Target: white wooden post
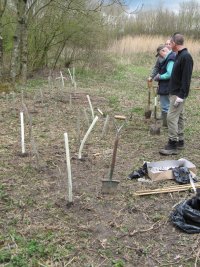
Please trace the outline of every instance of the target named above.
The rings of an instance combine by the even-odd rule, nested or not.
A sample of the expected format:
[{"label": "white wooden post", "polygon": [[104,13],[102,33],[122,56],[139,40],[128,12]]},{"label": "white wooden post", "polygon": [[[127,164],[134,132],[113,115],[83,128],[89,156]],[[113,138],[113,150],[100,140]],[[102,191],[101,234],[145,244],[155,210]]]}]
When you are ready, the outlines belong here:
[{"label": "white wooden post", "polygon": [[26,153],[25,152],[25,148],[24,135],[24,119],[23,112],[20,112],[20,116],[21,130],[21,140],[22,154]]},{"label": "white wooden post", "polygon": [[81,143],[78,154],[78,159],[80,159],[83,157],[81,156],[82,150],[84,145],[86,140],[87,140],[87,138],[91,131],[98,119],[98,116],[96,116],[93,121],[86,133]]},{"label": "white wooden post", "polygon": [[68,67],[68,70],[70,77],[72,85],[73,85],[74,81],[70,70]]},{"label": "white wooden post", "polygon": [[70,156],[69,149],[68,134],[66,133],[64,133],[65,146],[66,154],[67,171],[68,177],[68,190],[69,202],[71,203],[73,202],[72,197],[72,184],[71,171]]},{"label": "white wooden post", "polygon": [[93,107],[91,102],[90,97],[88,94],[87,97],[89,104],[92,115],[92,119],[94,120],[94,112]]},{"label": "white wooden post", "polygon": [[108,114],[107,114],[104,124],[102,132],[102,136],[100,137],[104,138],[103,137],[106,132],[109,119],[110,118]]},{"label": "white wooden post", "polygon": [[64,91],[64,78],[62,72],[60,70],[60,76],[61,74],[60,78],[61,76],[62,88]]}]

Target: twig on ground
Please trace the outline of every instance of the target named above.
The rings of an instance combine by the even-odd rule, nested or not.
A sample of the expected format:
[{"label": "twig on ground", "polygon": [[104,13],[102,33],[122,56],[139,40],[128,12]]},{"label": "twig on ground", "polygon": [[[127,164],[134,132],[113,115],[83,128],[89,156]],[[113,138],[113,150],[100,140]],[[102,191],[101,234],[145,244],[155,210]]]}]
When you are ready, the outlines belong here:
[{"label": "twig on ground", "polygon": [[76,257],[74,257],[70,260],[68,260],[70,261],[63,266],[67,266],[71,263],[73,262],[71,261],[74,261]]},{"label": "twig on ground", "polygon": [[[156,222],[150,227],[151,228],[140,230],[135,230],[131,232],[130,231],[127,233],[121,236],[118,237],[120,238],[124,238],[122,237],[128,236],[132,237],[134,235],[138,233],[142,233],[157,229],[158,228],[159,228],[161,224],[160,225],[160,221]],[[154,228],[156,224],[159,224],[158,227]]]},{"label": "twig on ground", "polygon": [[[157,229],[159,226],[160,228],[160,223],[159,225],[160,222],[161,221],[157,222],[156,222],[149,228],[148,229],[138,230],[134,230],[133,232],[129,233],[129,236],[132,236],[136,234],[137,233],[142,233]],[[153,228],[155,227],[155,225],[159,224],[157,228]]]},{"label": "twig on ground", "polygon": [[167,266],[176,265],[177,267],[177,264],[181,264],[179,263],[190,261],[188,260],[193,259],[192,255],[191,257],[189,257],[185,259],[180,260],[175,262],[168,262],[160,265],[160,267]]}]

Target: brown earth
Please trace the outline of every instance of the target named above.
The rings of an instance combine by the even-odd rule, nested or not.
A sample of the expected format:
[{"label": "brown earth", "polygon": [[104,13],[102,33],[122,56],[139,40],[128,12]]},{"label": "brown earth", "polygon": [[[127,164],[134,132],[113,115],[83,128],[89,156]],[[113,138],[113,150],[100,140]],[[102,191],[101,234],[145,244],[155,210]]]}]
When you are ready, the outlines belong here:
[{"label": "brown earth", "polygon": [[[0,203],[1,217],[0,221],[1,237],[0,245],[1,251],[9,251],[14,256],[21,256],[24,260],[21,266],[70,266],[74,267],[123,266],[129,267],[140,266],[200,266],[199,253],[199,234],[188,235],[173,226],[169,219],[170,214],[176,204],[194,195],[190,191],[135,197],[134,192],[144,189],[162,188],[177,184],[173,180],[156,182],[142,182],[127,179],[128,174],[143,165],[143,161],[155,161],[164,159],[158,154],[158,149],[164,145],[167,139],[167,130],[161,129],[161,136],[153,136],[149,134],[149,127],[154,120],[145,120],[143,114],[134,112],[129,119],[129,113],[125,114],[128,118],[127,123],[121,130],[116,162],[113,178],[120,181],[115,194],[101,194],[102,179],[108,179],[114,140],[116,132],[113,116],[117,114],[124,115],[119,111],[114,111],[106,95],[90,88],[79,88],[71,94],[70,100],[69,88],[64,92],[55,87],[51,92],[45,85],[41,90],[23,92],[23,99],[25,106],[21,104],[22,95],[17,91],[14,101],[11,94],[0,98],[1,112],[0,125],[1,133],[0,137],[1,147],[0,155],[1,159]],[[198,133],[192,139],[188,138],[187,149],[177,156],[163,158],[168,159],[188,158],[198,166],[200,161],[199,152]],[[68,132],[71,161],[73,185],[73,205],[69,205],[64,140],[64,132]],[[88,128],[88,118],[91,124],[91,115],[86,96],[88,93],[96,114],[99,118],[83,149],[83,160],[77,160],[80,142]],[[22,156],[20,141],[20,126],[19,113],[20,109],[24,111],[25,119],[25,141],[27,155]],[[47,249],[43,254],[35,250],[33,254],[28,253],[23,257],[23,247],[31,240],[35,240]],[[98,113],[97,108],[110,115],[107,131],[103,132],[105,117]],[[0,257],[0,266],[20,266],[20,263],[12,263]],[[132,101],[122,97],[120,104],[127,107],[132,105]],[[116,121],[117,127],[121,125],[122,121]],[[31,117],[32,127],[29,122]],[[25,241],[20,241],[19,236]]]}]

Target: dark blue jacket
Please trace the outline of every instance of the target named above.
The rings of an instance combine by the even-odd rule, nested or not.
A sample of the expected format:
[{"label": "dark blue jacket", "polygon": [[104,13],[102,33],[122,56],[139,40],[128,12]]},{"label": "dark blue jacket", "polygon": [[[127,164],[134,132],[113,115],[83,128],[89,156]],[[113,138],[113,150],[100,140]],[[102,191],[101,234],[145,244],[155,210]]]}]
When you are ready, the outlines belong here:
[{"label": "dark blue jacket", "polygon": [[[176,54],[174,52],[170,52],[167,56],[165,60],[160,63],[160,69],[159,74],[161,74],[161,75],[167,72],[167,66],[169,61],[175,61]],[[158,85],[158,92],[156,92],[160,95],[168,95],[169,93],[169,85],[170,77],[169,79],[163,80],[159,80]]]}]

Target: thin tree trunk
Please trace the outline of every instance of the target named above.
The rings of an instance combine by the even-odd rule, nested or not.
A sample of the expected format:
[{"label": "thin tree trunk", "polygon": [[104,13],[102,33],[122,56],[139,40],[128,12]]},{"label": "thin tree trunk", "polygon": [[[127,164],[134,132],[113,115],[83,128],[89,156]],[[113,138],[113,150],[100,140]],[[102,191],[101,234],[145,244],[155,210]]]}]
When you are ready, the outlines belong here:
[{"label": "thin tree trunk", "polygon": [[20,39],[18,35],[19,35],[16,30],[16,35],[13,36],[13,48],[11,62],[10,76],[13,84],[15,84],[17,73],[18,62],[19,54],[19,45]]},{"label": "thin tree trunk", "polygon": [[18,18],[17,23],[15,35],[14,34],[13,40],[14,44],[13,45],[13,49],[11,63],[11,68],[10,75],[13,83],[15,83],[16,79],[16,75],[17,77],[18,73],[23,83],[26,82],[27,70],[27,27],[26,10],[26,6],[27,0],[18,0],[17,3],[17,14]]},{"label": "thin tree trunk", "polygon": [[3,74],[3,39],[1,35],[0,37],[0,80],[2,80]]},{"label": "thin tree trunk", "polygon": [[2,80],[3,74],[3,68],[4,70],[3,61],[3,44],[2,29],[2,18],[7,4],[7,0],[0,0],[0,80]]},{"label": "thin tree trunk", "polygon": [[21,45],[21,61],[20,72],[21,80],[23,84],[26,84],[27,80],[27,55],[28,57],[27,44],[28,33],[27,30],[27,20],[24,20],[24,23],[22,25]]}]

